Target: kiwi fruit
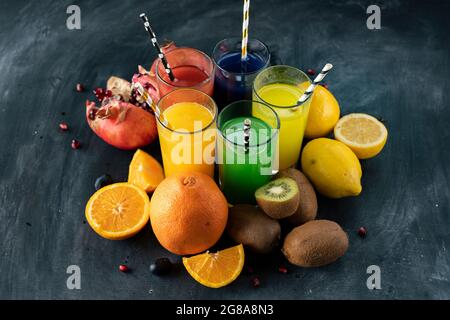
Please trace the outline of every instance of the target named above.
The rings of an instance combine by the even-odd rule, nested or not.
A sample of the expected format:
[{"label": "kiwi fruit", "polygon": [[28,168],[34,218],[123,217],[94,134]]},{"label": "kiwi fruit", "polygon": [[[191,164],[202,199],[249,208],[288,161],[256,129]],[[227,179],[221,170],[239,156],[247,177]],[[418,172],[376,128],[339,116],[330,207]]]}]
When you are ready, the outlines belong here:
[{"label": "kiwi fruit", "polygon": [[298,185],[300,197],[300,202],[298,208],[295,213],[287,218],[286,219],[291,225],[298,226],[308,221],[314,220],[316,217],[318,208],[317,197],[314,189],[312,185],[306,176],[300,171],[296,169],[292,168],[288,168],[281,171],[277,174],[276,178],[288,177],[294,179]]},{"label": "kiwi fruit", "polygon": [[226,229],[229,236],[237,243],[241,243],[254,252],[264,254],[271,252],[275,248],[279,245],[281,234],[281,228],[279,222],[269,217],[256,206],[245,204],[238,204],[229,209],[229,213],[227,227]]},{"label": "kiwi fruit", "polygon": [[317,267],[326,265],[335,261],[344,255],[348,248],[349,243],[347,235],[337,223],[327,220],[313,220],[293,229],[285,238],[282,251],[289,262],[295,265],[303,267]]},{"label": "kiwi fruit", "polygon": [[298,185],[294,179],[287,177],[282,177],[274,180],[256,190],[255,195],[256,200],[261,209],[269,216],[275,219],[280,219],[288,217],[295,213],[298,208],[300,200]]}]

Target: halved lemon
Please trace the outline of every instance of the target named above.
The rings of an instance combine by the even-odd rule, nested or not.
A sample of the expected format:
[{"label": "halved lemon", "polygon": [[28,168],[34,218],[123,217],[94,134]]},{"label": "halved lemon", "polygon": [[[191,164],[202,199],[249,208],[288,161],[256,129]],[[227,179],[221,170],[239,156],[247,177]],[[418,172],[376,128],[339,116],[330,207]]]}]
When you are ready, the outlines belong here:
[{"label": "halved lemon", "polygon": [[383,148],[387,140],[388,132],[384,125],[374,117],[367,114],[359,113],[352,113],[354,114],[349,114],[341,118],[337,123],[334,129],[334,135],[336,139],[349,147],[356,155],[360,159],[367,159],[376,156]]},{"label": "halved lemon", "polygon": [[159,184],[164,178],[164,174],[163,169],[160,163],[154,158],[150,155],[143,151],[139,149],[135,153],[129,166],[128,182],[133,184],[146,191],[147,192],[153,192]]},{"label": "halved lemon", "polygon": [[150,203],[149,198],[145,191],[129,183],[115,183],[102,188],[92,195],[86,206],[85,212],[86,218],[89,224],[95,232],[106,239],[115,240],[120,240],[128,238],[136,234],[148,223],[149,219]]},{"label": "halved lemon", "polygon": [[183,264],[190,275],[198,282],[205,286],[212,288],[219,288],[227,285],[235,280],[241,272],[243,267],[245,258],[243,246],[242,244],[214,253],[208,252],[187,258],[183,257]]}]

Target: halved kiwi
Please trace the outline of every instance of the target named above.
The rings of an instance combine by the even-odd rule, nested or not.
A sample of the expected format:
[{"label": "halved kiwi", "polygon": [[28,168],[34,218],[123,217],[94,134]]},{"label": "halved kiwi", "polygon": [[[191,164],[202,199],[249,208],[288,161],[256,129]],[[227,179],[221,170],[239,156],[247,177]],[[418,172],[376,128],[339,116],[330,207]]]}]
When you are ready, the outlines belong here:
[{"label": "halved kiwi", "polygon": [[283,177],[272,181],[256,190],[255,195],[256,200],[259,206],[266,214],[275,219],[281,219],[290,216],[295,213],[299,205],[300,198],[298,186],[295,180],[287,177]]}]

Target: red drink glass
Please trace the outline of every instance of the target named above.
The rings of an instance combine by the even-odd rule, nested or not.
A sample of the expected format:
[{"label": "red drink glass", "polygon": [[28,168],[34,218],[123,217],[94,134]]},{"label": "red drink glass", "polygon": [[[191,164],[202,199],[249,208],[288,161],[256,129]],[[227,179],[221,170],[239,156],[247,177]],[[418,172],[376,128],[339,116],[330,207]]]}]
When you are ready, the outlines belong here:
[{"label": "red drink glass", "polygon": [[210,57],[201,51],[192,48],[182,47],[171,50],[165,54],[173,73],[175,77],[175,81],[171,81],[162,63],[158,60],[156,67],[156,80],[160,99],[161,97],[172,91],[181,88],[194,88],[212,96],[214,83],[214,64]]}]

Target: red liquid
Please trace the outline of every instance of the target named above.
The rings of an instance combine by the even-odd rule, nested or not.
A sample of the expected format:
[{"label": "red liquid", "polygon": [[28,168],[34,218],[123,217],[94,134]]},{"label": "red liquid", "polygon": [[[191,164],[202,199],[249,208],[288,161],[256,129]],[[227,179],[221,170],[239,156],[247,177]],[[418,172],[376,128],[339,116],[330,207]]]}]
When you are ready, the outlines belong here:
[{"label": "red liquid", "polygon": [[180,87],[193,87],[201,83],[207,79],[208,75],[203,71],[194,66],[179,66],[181,67],[176,67],[172,69],[172,71],[175,77],[175,81],[172,82],[167,74],[165,74],[164,79],[167,82],[175,86]]},{"label": "red liquid", "polygon": [[163,75],[164,82],[162,81],[158,81],[159,92],[161,97],[172,91],[176,89],[183,88],[193,88],[202,91],[212,97],[214,83],[213,78],[208,77],[208,74],[202,70],[194,66],[186,65],[176,67],[171,69],[175,77],[175,81],[171,81],[167,73]]},{"label": "red liquid", "polygon": [[168,75],[165,71],[162,63],[158,63],[158,71],[157,83],[159,94],[159,98],[174,90],[181,88],[191,88],[199,90],[211,96],[213,92],[214,80],[214,65],[209,57],[203,53],[195,49],[189,48],[176,48],[167,52],[166,57],[171,66],[175,79],[174,81],[171,81]]}]

